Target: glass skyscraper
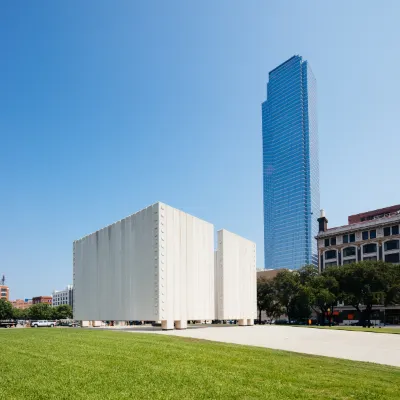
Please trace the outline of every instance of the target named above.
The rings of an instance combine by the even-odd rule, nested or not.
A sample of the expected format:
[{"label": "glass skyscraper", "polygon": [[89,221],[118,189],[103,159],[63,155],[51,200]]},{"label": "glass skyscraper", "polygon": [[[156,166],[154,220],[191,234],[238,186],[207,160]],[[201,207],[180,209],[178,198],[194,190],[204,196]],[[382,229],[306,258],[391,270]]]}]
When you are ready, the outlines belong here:
[{"label": "glass skyscraper", "polygon": [[317,247],[315,237],[318,233],[318,223],[320,198],[319,193],[319,173],[318,134],[316,104],[316,81],[308,62],[296,55],[274,69],[269,74],[269,81],[267,85],[267,99],[262,105],[263,163],[264,227],[265,268],[270,269],[286,268],[295,269],[307,264],[318,264]]}]

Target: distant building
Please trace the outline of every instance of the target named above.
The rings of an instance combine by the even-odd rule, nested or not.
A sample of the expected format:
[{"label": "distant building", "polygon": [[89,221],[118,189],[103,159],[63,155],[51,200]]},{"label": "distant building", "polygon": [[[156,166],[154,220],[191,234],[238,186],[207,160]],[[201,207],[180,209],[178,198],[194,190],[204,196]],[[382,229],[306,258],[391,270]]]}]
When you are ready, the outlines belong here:
[{"label": "distant building", "polygon": [[66,304],[71,306],[72,308],[73,304],[73,285],[69,285],[63,290],[58,291],[54,290],[52,294],[52,304],[53,306],[57,306]]},{"label": "distant building", "polygon": [[262,270],[257,270],[257,281],[262,280],[271,280],[276,277],[278,273],[287,270],[285,269],[272,269],[266,270],[260,269]]},{"label": "distant building", "polygon": [[318,232],[317,217],[320,203],[319,184],[318,133],[317,120],[316,80],[308,62],[298,56],[294,56],[269,72],[269,81],[267,87],[267,99],[262,105],[263,167],[264,224],[265,269],[291,268],[296,269],[308,264],[317,265],[318,259],[316,243],[314,239]]},{"label": "distant building", "polygon": [[400,214],[400,205],[394,205],[396,206],[392,206],[371,211],[364,212],[359,214],[349,216],[348,219],[348,225],[353,224],[355,223],[367,221],[374,220],[386,217],[395,214]]},{"label": "distant building", "polygon": [[29,308],[32,304],[32,300],[30,299],[19,299],[11,301],[13,307],[16,308],[21,309],[25,309]]},{"label": "distant building", "polygon": [[52,305],[52,297],[50,296],[39,296],[37,297],[33,297],[32,300],[32,304],[39,304],[41,303],[48,304]]},{"label": "distant building", "polygon": [[[377,210],[362,213],[348,217],[349,224],[342,226],[328,229],[328,221],[322,209],[319,220],[319,232],[316,237],[318,245],[319,259],[319,268],[321,272],[332,266],[338,266],[361,261],[375,261],[380,260],[390,263],[400,264],[400,206],[393,206]],[[386,307],[382,305],[373,305],[371,319],[378,323],[383,321],[396,325],[400,323],[400,305],[393,305]],[[359,313],[351,306],[341,303],[335,308],[338,313],[337,322],[348,324],[356,322],[360,319]]]},{"label": "distant building", "polygon": [[4,285],[0,285],[0,299],[3,299],[7,301],[9,300],[9,287]]},{"label": "distant building", "polygon": [[322,209],[321,216],[318,220],[319,224],[319,232],[316,237],[318,245],[319,261],[319,270],[322,271],[326,268],[332,266],[340,266],[349,263],[368,260],[372,261],[381,260],[386,262],[400,264],[400,236],[399,232],[400,224],[400,210],[399,205],[378,210],[363,213],[357,215],[349,216],[348,220],[352,222],[348,225],[327,229],[328,222]]}]

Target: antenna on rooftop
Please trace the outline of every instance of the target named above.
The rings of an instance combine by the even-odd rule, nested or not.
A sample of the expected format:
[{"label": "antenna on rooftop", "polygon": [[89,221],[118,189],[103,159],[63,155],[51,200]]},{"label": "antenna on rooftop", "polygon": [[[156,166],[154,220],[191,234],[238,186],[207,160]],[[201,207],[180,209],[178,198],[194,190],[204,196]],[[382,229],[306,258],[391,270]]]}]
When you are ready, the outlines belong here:
[{"label": "antenna on rooftop", "polygon": [[6,279],[4,274],[2,274],[2,276],[0,280],[1,285],[3,285],[4,287]]}]

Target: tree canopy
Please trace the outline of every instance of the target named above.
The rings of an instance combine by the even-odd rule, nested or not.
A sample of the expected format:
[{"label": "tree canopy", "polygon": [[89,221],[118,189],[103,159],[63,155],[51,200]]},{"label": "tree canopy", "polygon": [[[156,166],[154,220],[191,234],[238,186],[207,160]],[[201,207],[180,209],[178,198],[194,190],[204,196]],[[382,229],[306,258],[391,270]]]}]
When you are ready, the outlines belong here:
[{"label": "tree canopy", "polygon": [[0,320],[5,320],[14,318],[13,317],[13,309],[12,304],[8,301],[4,299],[0,299]]},{"label": "tree canopy", "polygon": [[71,319],[73,316],[73,311],[71,306],[66,304],[65,304],[54,307],[53,308],[53,319]]},{"label": "tree canopy", "polygon": [[51,305],[43,303],[38,303],[40,304],[35,304],[29,307],[28,311],[28,315],[29,319],[34,320],[51,320],[53,317],[53,308]]},{"label": "tree canopy", "polygon": [[319,274],[317,267],[308,265],[294,271],[285,270],[278,273],[274,279],[267,281],[258,281],[258,300],[259,316],[261,310],[266,311],[272,308],[283,309],[289,321],[309,318],[313,309],[323,325],[325,317],[332,314],[339,301],[351,306],[361,314],[361,321],[364,325],[370,323],[373,305],[379,304],[387,306],[391,304],[398,304],[400,300],[400,266],[382,262],[365,261],[326,269],[323,273]]}]

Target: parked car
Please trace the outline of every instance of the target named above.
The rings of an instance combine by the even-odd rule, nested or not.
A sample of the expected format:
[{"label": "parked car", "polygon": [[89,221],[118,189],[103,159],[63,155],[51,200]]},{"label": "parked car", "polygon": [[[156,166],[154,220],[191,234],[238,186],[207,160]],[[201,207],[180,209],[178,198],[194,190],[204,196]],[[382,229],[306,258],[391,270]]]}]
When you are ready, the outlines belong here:
[{"label": "parked car", "polygon": [[53,327],[56,325],[55,321],[41,320],[34,320],[32,321],[31,322],[31,327],[35,328],[42,327]]},{"label": "parked car", "polygon": [[278,325],[284,325],[288,324],[288,320],[287,320],[281,319],[283,320],[275,320],[275,324]]},{"label": "parked car", "polygon": [[76,321],[69,319],[65,319],[63,320],[59,320],[56,325],[59,326],[64,326],[73,327],[77,325]]}]

